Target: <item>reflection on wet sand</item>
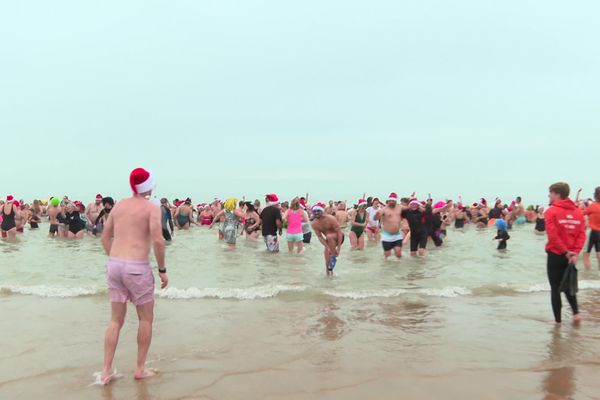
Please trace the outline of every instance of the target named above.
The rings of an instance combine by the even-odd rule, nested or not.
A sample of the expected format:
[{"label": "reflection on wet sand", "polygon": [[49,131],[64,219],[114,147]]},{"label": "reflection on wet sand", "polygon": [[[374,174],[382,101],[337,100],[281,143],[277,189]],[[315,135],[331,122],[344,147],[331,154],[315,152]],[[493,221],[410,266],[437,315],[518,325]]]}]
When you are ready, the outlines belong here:
[{"label": "reflection on wet sand", "polygon": [[544,395],[543,400],[564,400],[571,399],[574,394],[576,389],[575,380],[575,370],[574,366],[570,365],[573,358],[573,349],[574,343],[573,330],[570,330],[566,337],[559,326],[555,326],[552,330],[551,335],[551,340],[548,346],[548,358],[546,363],[550,365],[548,369],[548,373],[542,383]]}]

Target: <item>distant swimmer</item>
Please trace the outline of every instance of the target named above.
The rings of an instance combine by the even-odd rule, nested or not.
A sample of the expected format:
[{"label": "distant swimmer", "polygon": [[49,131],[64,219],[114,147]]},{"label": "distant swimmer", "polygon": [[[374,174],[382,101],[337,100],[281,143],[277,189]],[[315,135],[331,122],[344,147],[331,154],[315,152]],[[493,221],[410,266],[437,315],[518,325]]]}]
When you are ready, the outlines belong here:
[{"label": "distant swimmer", "polygon": [[317,203],[312,208],[312,213],[314,218],[312,223],[312,227],[316,237],[324,245],[324,251],[326,274],[331,277],[337,262],[337,257],[340,255],[341,247],[344,241],[344,236],[340,226],[335,217],[331,215],[325,214],[325,205],[321,203]]},{"label": "distant swimmer", "polygon": [[7,239],[11,241],[15,240],[17,230],[16,217],[20,212],[19,208],[14,204],[14,196],[9,195],[6,197],[6,201],[1,210],[2,218],[2,222],[0,228],[2,235],[2,239]]},{"label": "distant swimmer", "polygon": [[291,201],[290,206],[283,217],[283,219],[287,224],[287,232],[286,241],[287,239],[289,253],[293,253],[294,248],[295,246],[299,255],[303,250],[303,243],[304,235],[302,225],[308,221],[308,217],[304,210],[300,207],[300,201],[298,196]]},{"label": "distant swimmer", "polygon": [[360,199],[358,202],[358,206],[356,211],[353,215],[351,219],[351,227],[349,235],[350,240],[351,248],[355,250],[364,250],[365,242],[365,231],[368,217],[366,211],[367,201],[364,199]]},{"label": "distant swimmer", "polygon": [[104,367],[100,378],[102,384],[108,384],[116,377],[112,367],[121,328],[124,323],[128,299],[136,306],[139,323],[137,339],[138,349],[134,378],[138,380],[153,377],[157,372],[146,368],[145,364],[152,337],[154,302],[154,278],[149,259],[150,250],[152,246],[158,266],[158,270],[162,289],[168,286],[165,263],[165,246],[162,234],[160,208],[149,200],[156,181],[152,174],[140,167],[130,173],[130,185],[134,195],[117,203],[111,212],[103,231],[102,242],[105,251],[109,258],[107,265],[107,279],[112,310],[110,321],[105,334],[104,351]]},{"label": "distant swimmer", "polygon": [[504,219],[504,217],[502,214],[495,220],[495,225],[497,229],[497,236],[493,239],[498,241],[498,245],[497,250],[507,250],[507,242],[510,238],[508,231],[508,225]]},{"label": "distant swimmer", "polygon": [[591,268],[590,254],[594,248],[599,266],[600,268],[600,187],[596,187],[594,195],[594,202],[589,205],[582,213],[588,218],[588,224],[590,231],[587,250],[584,254],[584,264],[586,269]]}]

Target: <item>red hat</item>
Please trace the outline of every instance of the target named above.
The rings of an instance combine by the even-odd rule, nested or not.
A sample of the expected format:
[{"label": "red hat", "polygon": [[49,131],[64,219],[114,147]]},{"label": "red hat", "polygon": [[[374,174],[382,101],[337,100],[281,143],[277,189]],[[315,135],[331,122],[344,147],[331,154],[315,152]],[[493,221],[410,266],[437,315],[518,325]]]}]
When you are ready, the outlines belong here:
[{"label": "red hat", "polygon": [[486,204],[487,206],[487,200],[485,198],[481,198],[481,204],[485,206]]},{"label": "red hat", "polygon": [[267,201],[271,203],[278,203],[279,201],[279,199],[277,195],[275,194],[266,194],[265,196]]},{"label": "red hat", "polygon": [[392,192],[388,197],[387,201],[396,201],[396,203],[398,199],[398,195],[394,192]]},{"label": "red hat", "polygon": [[367,204],[367,200],[365,199],[359,199],[358,202],[358,207],[362,206],[366,206]]},{"label": "red hat", "polygon": [[96,197],[96,199],[101,199],[104,197],[100,194],[97,194]]},{"label": "red hat", "polygon": [[7,195],[6,200],[9,202],[14,200],[14,196],[10,195]]},{"label": "red hat", "polygon": [[316,203],[311,209],[314,213],[314,211],[319,211],[324,212],[326,206],[325,205],[325,204],[318,202],[320,203]]},{"label": "red hat", "polygon": [[132,189],[135,194],[144,193],[153,190],[156,184],[155,180],[152,174],[148,171],[142,168],[136,168],[131,172],[130,177],[130,185]]},{"label": "red hat", "polygon": [[299,200],[299,202],[300,206],[304,209],[306,209],[306,202],[303,200]]},{"label": "red hat", "polygon": [[14,200],[13,205],[17,207],[18,209],[21,205],[20,202],[16,200]]}]

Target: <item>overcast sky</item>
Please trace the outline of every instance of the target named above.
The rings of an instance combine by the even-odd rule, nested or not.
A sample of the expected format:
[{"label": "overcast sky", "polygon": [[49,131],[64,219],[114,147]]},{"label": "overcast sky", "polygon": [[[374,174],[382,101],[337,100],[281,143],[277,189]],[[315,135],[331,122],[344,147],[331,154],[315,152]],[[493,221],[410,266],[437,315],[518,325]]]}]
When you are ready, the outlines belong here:
[{"label": "overcast sky", "polygon": [[98,192],[118,198],[129,194],[128,173],[137,166],[153,169],[158,179],[156,196],[192,196],[195,201],[231,196],[255,198],[274,191],[284,198],[309,191],[313,200],[346,199],[353,202],[365,192],[386,198],[390,191],[440,197],[463,195],[469,202],[480,196],[510,198],[520,194],[527,202],[544,202],[548,185],[562,179],[590,194],[600,182],[597,153],[600,145],[600,1],[527,1],[301,1],[99,1],[56,1],[46,2],[6,1],[0,5],[0,110],[1,157],[0,193],[26,198],[68,195],[88,201]]}]

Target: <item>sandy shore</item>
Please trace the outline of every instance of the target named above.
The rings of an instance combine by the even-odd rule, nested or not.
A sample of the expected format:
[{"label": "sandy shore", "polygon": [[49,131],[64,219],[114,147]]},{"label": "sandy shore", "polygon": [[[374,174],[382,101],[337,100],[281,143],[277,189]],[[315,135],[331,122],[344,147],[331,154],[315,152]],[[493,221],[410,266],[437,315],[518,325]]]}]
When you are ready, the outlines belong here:
[{"label": "sandy shore", "polygon": [[597,373],[600,362],[600,320],[599,291],[589,291],[581,300],[586,322],[578,329],[567,324],[557,331],[543,316],[548,313],[548,293],[539,293],[508,297],[437,299],[428,298],[300,301],[293,296],[256,301],[196,300],[158,300],[154,339],[149,358],[149,365],[161,370],[160,376],[146,382],[135,382],[132,378],[135,355],[135,310],[130,307],[115,364],[124,377],[108,387],[89,386],[93,381],[92,374],[101,369],[103,331],[108,317],[109,305],[103,296],[63,299],[11,295],[0,298],[4,323],[1,332],[0,399],[342,399],[465,399],[597,398],[600,388]]}]

